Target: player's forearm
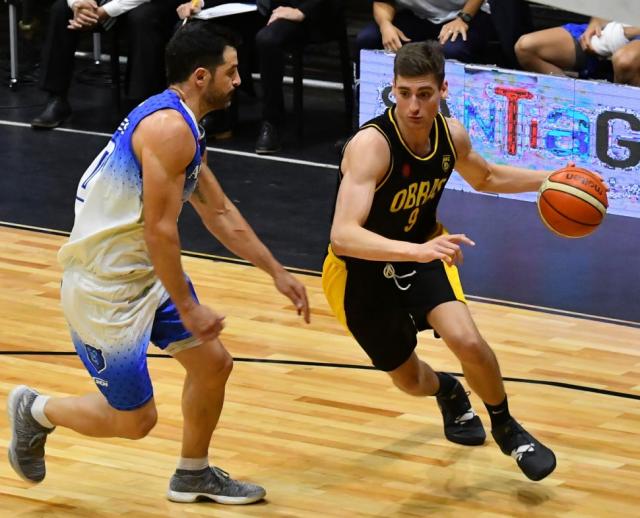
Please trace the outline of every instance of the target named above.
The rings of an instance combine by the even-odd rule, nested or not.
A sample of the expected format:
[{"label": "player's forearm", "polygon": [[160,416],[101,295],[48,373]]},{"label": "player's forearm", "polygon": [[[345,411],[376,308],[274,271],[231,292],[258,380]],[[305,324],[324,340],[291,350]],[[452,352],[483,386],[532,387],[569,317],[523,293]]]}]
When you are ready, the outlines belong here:
[{"label": "player's forearm", "polygon": [[145,225],[145,242],[156,274],[163,284],[180,313],[188,309],[196,303],[190,292],[181,263],[180,251],[181,249],[177,226],[162,222],[154,225]]},{"label": "player's forearm", "polygon": [[209,231],[230,251],[239,257],[248,261],[273,277],[285,269],[273,256],[269,250],[259,238],[235,206],[231,202],[227,201],[224,213],[211,214],[202,218]]},{"label": "player's forearm", "polygon": [[414,261],[416,244],[409,242],[389,239],[357,225],[334,225],[331,232],[331,244],[333,252],[338,255],[374,261]]},{"label": "player's forearm", "polygon": [[528,169],[505,165],[488,164],[488,173],[485,179],[481,184],[474,186],[475,189],[483,192],[502,193],[511,193],[530,192],[537,191],[548,175],[549,171],[544,171]]}]

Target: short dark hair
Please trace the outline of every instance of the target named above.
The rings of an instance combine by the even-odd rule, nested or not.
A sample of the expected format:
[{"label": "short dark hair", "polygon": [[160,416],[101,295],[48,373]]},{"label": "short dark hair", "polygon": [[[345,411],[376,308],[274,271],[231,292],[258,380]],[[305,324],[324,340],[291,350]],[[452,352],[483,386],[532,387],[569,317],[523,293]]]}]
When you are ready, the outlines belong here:
[{"label": "short dark hair", "polygon": [[397,51],[394,62],[394,79],[398,76],[409,77],[413,77],[432,74],[436,77],[439,85],[442,85],[445,75],[445,60],[439,43],[432,40],[405,44]]},{"label": "short dark hair", "polygon": [[165,52],[165,63],[168,84],[172,84],[186,81],[193,71],[200,67],[207,68],[213,72],[215,68],[224,62],[223,55],[224,51],[227,46],[236,48],[239,44],[239,39],[234,33],[227,29],[205,21],[192,20],[180,27],[173,36],[167,45]]}]

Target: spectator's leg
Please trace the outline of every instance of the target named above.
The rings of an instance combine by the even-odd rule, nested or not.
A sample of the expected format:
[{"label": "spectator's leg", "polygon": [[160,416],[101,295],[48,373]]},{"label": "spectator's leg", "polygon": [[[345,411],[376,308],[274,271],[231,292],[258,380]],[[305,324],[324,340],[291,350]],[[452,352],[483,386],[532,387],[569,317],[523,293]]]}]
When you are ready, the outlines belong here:
[{"label": "spectator's leg", "polygon": [[562,27],[557,27],[527,34],[518,39],[515,48],[515,52],[521,66],[524,70],[548,74],[565,75],[564,71],[574,69],[577,61],[576,48],[576,42],[570,33]]},{"label": "spectator's leg", "polygon": [[361,29],[358,33],[356,39],[356,47],[358,52],[363,49],[382,49],[382,43],[381,34],[378,26],[375,22],[371,22]]},{"label": "spectator's leg", "polygon": [[305,24],[279,19],[263,28],[256,34],[256,48],[259,56],[260,66],[259,64],[263,96],[263,118],[275,124],[282,123],[284,116],[283,84],[284,64],[286,49],[303,40],[305,32]]},{"label": "spectator's leg", "polygon": [[612,57],[612,61],[614,72],[614,82],[619,83],[627,84],[635,86],[640,86],[640,40],[634,40],[629,43],[614,53]]},{"label": "spectator's leg", "polygon": [[176,6],[172,1],[156,1],[143,4],[122,15],[129,47],[127,65],[127,71],[128,83],[126,87],[127,96],[132,102],[137,102],[162,91],[166,86],[164,51],[177,17],[175,10]]},{"label": "spectator's leg", "polygon": [[419,18],[409,11],[401,11],[395,15],[393,23],[399,29],[413,42],[424,41],[430,39],[437,39],[439,28],[438,26],[426,20]]},{"label": "spectator's leg", "polygon": [[73,12],[69,8],[66,0],[56,0],[51,7],[46,37],[42,48],[42,66],[40,78],[40,87],[52,94],[66,97],[71,82],[74,65],[74,55],[77,45],[78,38],[81,32],[67,29],[68,21],[73,18]]},{"label": "spectator's leg", "polygon": [[283,85],[284,65],[286,49],[302,42],[307,29],[306,24],[283,19],[279,19],[259,30],[256,36],[256,47],[259,57],[263,107],[262,112],[263,121],[256,144],[256,153],[269,153],[278,151],[280,147],[279,126],[283,124],[285,109],[284,104]]},{"label": "spectator's leg", "polygon": [[480,62],[488,43],[488,41],[493,31],[493,24],[489,15],[483,11],[479,11],[472,21],[467,32],[467,39],[466,41],[459,37],[454,41],[447,41],[443,46],[443,52],[446,58],[451,59],[455,59],[464,63],[475,63]]},{"label": "spectator's leg", "polygon": [[47,32],[42,51],[42,63],[40,75],[40,87],[49,93],[49,97],[43,111],[31,121],[31,127],[41,129],[50,129],[56,127],[72,113],[67,98],[68,91],[71,83],[74,65],[74,56],[80,31],[67,29],[68,21],[74,17],[65,0],[56,0],[51,8]]}]

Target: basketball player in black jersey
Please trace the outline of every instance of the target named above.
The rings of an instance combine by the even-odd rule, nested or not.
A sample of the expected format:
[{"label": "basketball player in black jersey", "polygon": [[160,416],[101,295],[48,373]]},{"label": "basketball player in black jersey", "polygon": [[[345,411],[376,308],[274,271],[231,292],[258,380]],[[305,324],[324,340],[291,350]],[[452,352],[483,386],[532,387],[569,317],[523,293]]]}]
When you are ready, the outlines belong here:
[{"label": "basketball player in black jersey", "polygon": [[443,416],[445,436],[452,442],[468,445],[481,445],[486,437],[482,423],[473,410],[464,388],[452,375],[435,371],[414,353],[417,331],[432,328],[460,361],[466,381],[485,403],[491,419],[492,434],[504,454],[513,456],[523,473],[532,480],[541,480],[554,470],[556,463],[554,453],[528,433],[510,414],[498,362],[492,350],[481,336],[466,305],[456,266],[463,260],[461,245],[475,245],[465,234],[448,234],[436,218],[436,209],[446,183],[454,167],[470,185],[479,191],[502,193],[537,191],[549,172],[488,163],[472,149],[468,134],[460,122],[443,117],[439,112],[440,99],[447,95],[447,84],[444,78],[444,60],[438,44],[434,42],[404,44],[395,57],[393,87],[396,103],[382,115],[366,123],[345,146],[341,164],[341,177],[331,234],[331,245],[323,269],[323,287],[332,309],[380,370],[387,372],[397,387],[413,396],[435,396]]}]

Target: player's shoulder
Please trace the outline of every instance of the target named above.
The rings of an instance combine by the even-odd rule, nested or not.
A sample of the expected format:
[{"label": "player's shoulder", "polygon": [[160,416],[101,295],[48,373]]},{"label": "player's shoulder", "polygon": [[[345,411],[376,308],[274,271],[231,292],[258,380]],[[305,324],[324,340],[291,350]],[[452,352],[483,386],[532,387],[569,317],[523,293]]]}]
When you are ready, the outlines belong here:
[{"label": "player's shoulder", "polygon": [[391,158],[391,152],[388,141],[384,135],[374,127],[366,127],[357,132],[345,146],[341,167],[343,174],[354,174],[359,177],[377,178],[385,173],[388,169]]},{"label": "player's shoulder", "polygon": [[163,109],[155,112],[141,120],[134,132],[132,139],[133,148],[138,156],[145,149],[164,160],[168,159],[188,163],[192,158],[196,148],[196,143],[191,129],[188,123],[180,113],[173,109]]},{"label": "player's shoulder", "polygon": [[345,147],[345,153],[377,153],[385,150],[389,150],[389,143],[387,138],[376,126],[366,126],[359,130],[350,140]]},{"label": "player's shoulder", "polygon": [[190,126],[182,114],[173,108],[168,108],[155,111],[141,120],[138,127],[146,134],[160,136],[174,136],[178,138],[184,137],[192,134]]},{"label": "player's shoulder", "polygon": [[454,146],[458,154],[466,155],[471,146],[470,138],[466,129],[462,123],[459,120],[452,117],[444,117],[446,123]]}]

